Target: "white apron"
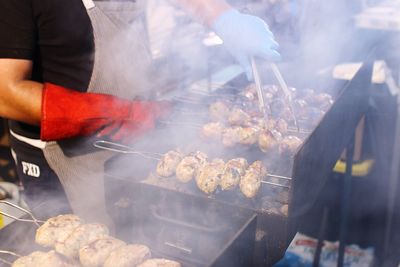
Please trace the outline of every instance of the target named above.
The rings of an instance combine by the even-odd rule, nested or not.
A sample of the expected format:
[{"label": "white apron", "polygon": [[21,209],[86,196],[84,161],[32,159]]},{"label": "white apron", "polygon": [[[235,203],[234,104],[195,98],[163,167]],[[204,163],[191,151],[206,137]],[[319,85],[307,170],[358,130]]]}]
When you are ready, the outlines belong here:
[{"label": "white apron", "polygon": [[[104,93],[118,96],[129,99],[148,94],[147,77],[151,59],[145,41],[145,26],[139,15],[144,14],[142,4],[138,1],[134,3],[125,1],[119,2],[100,2],[95,4],[90,0],[83,0],[93,27],[95,43],[95,57],[92,77],[89,85],[88,92]],[[65,156],[57,142],[47,142],[44,150],[45,158],[58,176],[63,186],[74,213],[86,220],[111,224],[105,209],[104,188],[104,162],[113,155],[107,151],[98,151],[88,154],[70,157]],[[120,19],[126,16],[133,22],[128,25]]]}]

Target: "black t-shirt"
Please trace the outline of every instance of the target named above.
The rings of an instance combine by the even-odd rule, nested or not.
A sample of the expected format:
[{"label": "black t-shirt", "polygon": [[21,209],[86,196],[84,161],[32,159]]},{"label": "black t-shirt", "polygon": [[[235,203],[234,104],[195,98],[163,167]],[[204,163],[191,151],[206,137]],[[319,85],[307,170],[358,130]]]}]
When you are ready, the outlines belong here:
[{"label": "black t-shirt", "polygon": [[[81,0],[5,0],[0,2],[0,58],[28,59],[33,61],[32,80],[40,82],[49,82],[82,92],[86,91],[89,84],[94,62],[94,41],[92,25],[86,10]],[[35,132],[35,138],[40,130],[31,127],[21,124],[28,132]]]}]

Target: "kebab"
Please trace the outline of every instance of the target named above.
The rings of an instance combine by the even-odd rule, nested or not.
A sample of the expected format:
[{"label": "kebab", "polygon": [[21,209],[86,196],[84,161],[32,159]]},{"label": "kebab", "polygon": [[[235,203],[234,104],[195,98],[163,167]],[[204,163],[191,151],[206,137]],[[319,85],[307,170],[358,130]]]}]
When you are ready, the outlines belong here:
[{"label": "kebab", "polygon": [[246,171],[244,175],[240,180],[240,189],[243,194],[248,198],[253,198],[258,192],[261,186],[261,182],[267,175],[267,170],[263,165],[261,161],[254,161],[256,162],[252,163]]},{"label": "kebab", "polygon": [[176,176],[178,180],[185,183],[190,181],[191,180],[196,176],[199,169],[201,167],[207,162],[207,155],[199,151],[192,153],[182,159],[179,163],[176,168]]},{"label": "kebab", "polygon": [[221,175],[222,175],[224,168],[225,164],[223,160],[221,159],[216,158],[210,163],[208,163],[202,166],[199,170],[195,180],[197,185],[200,190],[207,194],[210,194],[214,192],[217,188],[219,184]]},{"label": "kebab", "polygon": [[235,158],[237,159],[232,159],[227,162],[221,176],[220,182],[220,186],[222,190],[231,190],[236,187],[239,183],[241,178],[245,173],[246,170],[248,166],[248,163],[246,159],[242,158]]},{"label": "kebab", "polygon": [[166,177],[172,176],[175,172],[177,166],[181,160],[183,156],[182,153],[176,150],[172,150],[163,155],[162,159],[158,162],[156,171],[159,176]]}]

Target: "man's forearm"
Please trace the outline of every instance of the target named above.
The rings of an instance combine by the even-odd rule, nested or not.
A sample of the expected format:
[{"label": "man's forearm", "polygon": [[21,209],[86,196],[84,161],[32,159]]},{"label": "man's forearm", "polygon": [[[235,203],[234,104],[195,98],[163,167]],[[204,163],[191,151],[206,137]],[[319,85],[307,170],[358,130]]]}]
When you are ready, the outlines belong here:
[{"label": "man's forearm", "polygon": [[187,12],[208,26],[211,26],[218,16],[224,12],[232,8],[226,1],[222,0],[170,0],[182,8]]},{"label": "man's forearm", "polygon": [[43,85],[40,83],[28,80],[30,76],[31,65],[30,61],[6,59],[0,59],[0,117],[16,120],[35,125],[39,125],[41,119],[42,91]]}]

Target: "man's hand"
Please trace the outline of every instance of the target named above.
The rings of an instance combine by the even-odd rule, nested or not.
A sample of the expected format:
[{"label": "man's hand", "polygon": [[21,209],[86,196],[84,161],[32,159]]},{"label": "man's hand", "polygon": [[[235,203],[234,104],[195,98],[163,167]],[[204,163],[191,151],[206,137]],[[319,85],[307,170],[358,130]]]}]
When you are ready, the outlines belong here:
[{"label": "man's hand", "polygon": [[280,54],[276,51],[279,47],[278,43],[275,41],[272,33],[265,22],[259,18],[251,15],[243,14],[234,9],[230,9],[219,16],[212,25],[212,28],[223,41],[225,46],[234,57],[244,68],[248,79],[252,80],[252,73],[250,61],[252,57],[259,57],[268,60],[275,61],[280,59]]},{"label": "man's hand", "polygon": [[167,102],[144,101],[131,101],[115,97],[110,95],[91,93],[82,93],[45,82],[43,91],[42,104],[41,129],[41,139],[47,141],[53,141],[72,137],[93,135],[95,134],[99,137],[121,142],[128,143],[143,135],[154,128],[157,120],[158,119],[169,114],[171,110],[171,106]]}]

